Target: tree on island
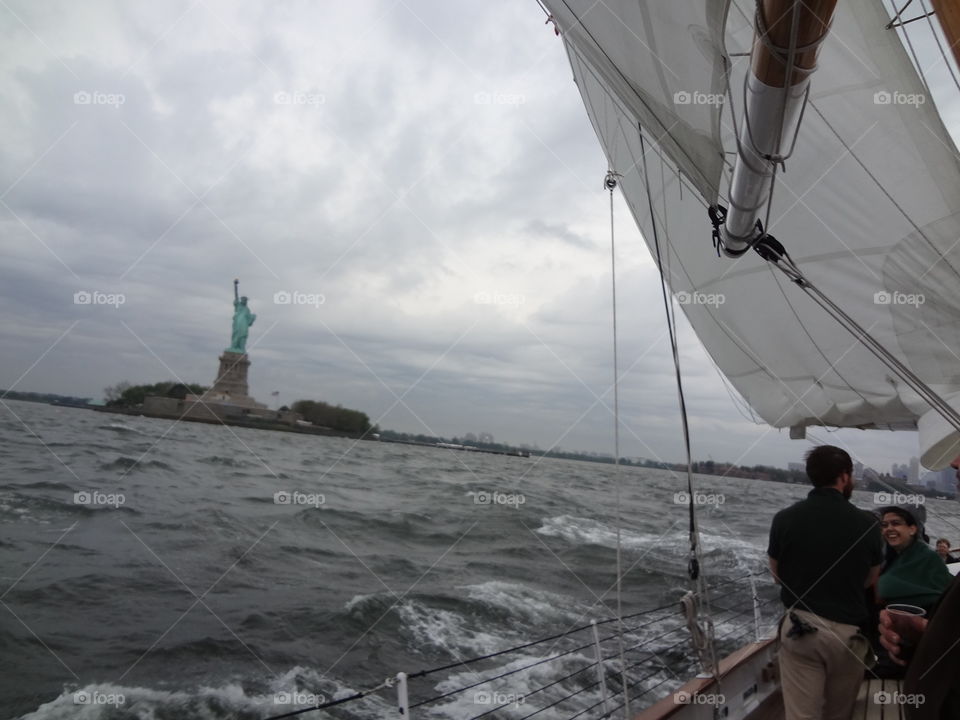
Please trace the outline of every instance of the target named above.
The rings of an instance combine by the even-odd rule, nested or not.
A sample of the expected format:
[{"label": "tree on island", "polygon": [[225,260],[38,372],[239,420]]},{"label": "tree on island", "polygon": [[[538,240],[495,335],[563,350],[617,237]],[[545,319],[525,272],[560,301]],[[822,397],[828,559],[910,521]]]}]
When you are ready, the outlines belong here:
[{"label": "tree on island", "polygon": [[115,385],[105,388],[104,395],[107,407],[123,407],[132,408],[142,405],[146,396],[160,396],[184,399],[187,394],[201,395],[210,388],[196,383],[186,384],[175,381],[163,381],[152,384],[133,385],[127,381],[121,381]]},{"label": "tree on island", "polygon": [[339,431],[360,434],[364,434],[372,430],[376,433],[376,428],[372,427],[368,416],[362,412],[328,404],[321,401],[299,400],[292,404],[292,410],[298,413],[307,421],[317,426]]}]

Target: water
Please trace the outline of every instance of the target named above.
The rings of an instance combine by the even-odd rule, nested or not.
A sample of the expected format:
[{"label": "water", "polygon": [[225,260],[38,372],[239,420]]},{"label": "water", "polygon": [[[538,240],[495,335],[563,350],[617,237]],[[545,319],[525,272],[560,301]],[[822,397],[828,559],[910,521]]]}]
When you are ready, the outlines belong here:
[{"label": "water", "polygon": [[[4,718],[261,718],[293,708],[274,703],[278,692],[323,694],[327,699],[377,685],[388,676],[442,665],[543,637],[615,613],[614,593],[616,532],[613,466],[507,457],[166,421],[9,401],[0,418],[0,698]],[[674,603],[686,586],[686,510],[673,502],[680,481],[668,472],[623,468],[623,482],[624,614]],[[773,512],[806,493],[806,488],[745,480],[702,477],[701,490],[724,498],[701,511],[706,573],[720,581],[763,569],[768,525]],[[393,690],[330,711],[311,713],[308,718],[369,718],[393,715]],[[479,679],[473,668],[457,667],[410,685],[414,697],[427,697]],[[483,711],[472,694],[423,708],[416,717],[466,719]],[[507,689],[521,695],[576,668],[558,662],[513,678]],[[957,535],[956,504],[934,503],[931,533]],[[123,705],[77,705],[77,691],[124,697]],[[531,649],[500,664],[543,658],[545,650]],[[275,503],[277,492],[298,492],[301,505]],[[79,491],[113,504],[85,505],[74,501]],[[663,652],[669,662],[685,660],[686,646]],[[762,593],[772,598],[772,587],[764,578]],[[739,644],[742,632],[725,641]]]}]

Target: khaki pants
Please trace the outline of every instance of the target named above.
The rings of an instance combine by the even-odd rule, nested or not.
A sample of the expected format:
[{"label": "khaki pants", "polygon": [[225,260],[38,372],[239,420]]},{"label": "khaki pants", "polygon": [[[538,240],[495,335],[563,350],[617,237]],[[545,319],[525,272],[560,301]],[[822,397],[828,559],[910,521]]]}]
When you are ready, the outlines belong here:
[{"label": "khaki pants", "polygon": [[788,612],[781,625],[779,634],[780,646],[779,653],[782,690],[785,710],[785,720],[850,720],[866,667],[865,658],[869,651],[869,643],[859,632],[856,626],[830,621],[807,611],[793,610],[799,618],[819,629],[814,633],[808,633],[798,637],[786,637],[793,625]]}]

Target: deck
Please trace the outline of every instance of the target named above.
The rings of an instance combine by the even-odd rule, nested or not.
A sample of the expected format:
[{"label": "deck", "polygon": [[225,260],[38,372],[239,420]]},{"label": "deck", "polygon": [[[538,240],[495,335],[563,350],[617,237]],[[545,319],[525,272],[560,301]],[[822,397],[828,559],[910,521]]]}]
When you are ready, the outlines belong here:
[{"label": "deck", "polygon": [[[773,639],[745,646],[720,662],[720,672],[722,687],[727,696],[725,711],[729,720],[784,720],[785,716],[775,663],[772,657],[775,647]],[[851,720],[903,720],[906,703],[912,699],[903,695],[901,681],[871,679],[862,681]],[[690,679],[677,693],[664,698],[635,716],[633,720],[709,720],[714,717],[713,706],[687,701],[679,704],[675,698],[680,692],[687,696],[706,695],[712,692],[715,685],[713,678],[698,678]],[[754,696],[753,702],[741,702],[750,695]],[[763,702],[756,702],[756,695],[763,695]],[[764,693],[756,693],[765,687],[769,689]],[[749,692],[742,693],[745,686]]]}]

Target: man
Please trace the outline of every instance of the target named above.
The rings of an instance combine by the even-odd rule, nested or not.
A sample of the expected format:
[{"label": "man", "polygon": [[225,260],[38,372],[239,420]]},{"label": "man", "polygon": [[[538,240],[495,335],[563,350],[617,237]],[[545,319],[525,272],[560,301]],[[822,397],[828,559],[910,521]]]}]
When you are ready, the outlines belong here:
[{"label": "man", "polygon": [[781,598],[787,610],[780,629],[780,668],[786,720],[849,720],[868,659],[872,654],[868,642],[857,627],[868,619],[865,588],[871,586],[879,575],[883,557],[883,543],[877,520],[848,502],[854,487],[850,454],[835,446],[819,446],[807,453],[806,472],[814,487],[806,499],[776,513],[771,526],[768,555],[775,582],[782,585]]},{"label": "man", "polygon": [[957,562],[958,558],[954,557],[950,552],[950,541],[945,538],[941,538],[936,541],[936,552],[946,564]]},{"label": "man", "polygon": [[[933,611],[929,620],[923,619],[917,622],[924,632],[909,664],[903,687],[903,693],[907,702],[904,709],[908,720],[957,720],[960,716],[960,577],[957,577],[946,591]],[[880,613],[880,642],[886,647],[894,661],[899,664],[900,638],[893,630],[889,614],[885,610]],[[958,493],[960,493],[960,455],[949,464],[957,471]]]}]

